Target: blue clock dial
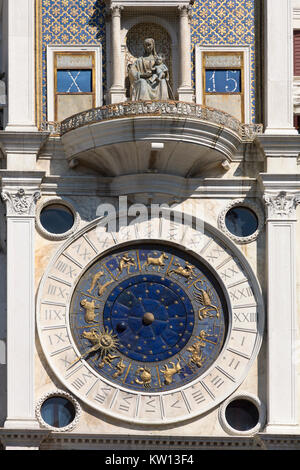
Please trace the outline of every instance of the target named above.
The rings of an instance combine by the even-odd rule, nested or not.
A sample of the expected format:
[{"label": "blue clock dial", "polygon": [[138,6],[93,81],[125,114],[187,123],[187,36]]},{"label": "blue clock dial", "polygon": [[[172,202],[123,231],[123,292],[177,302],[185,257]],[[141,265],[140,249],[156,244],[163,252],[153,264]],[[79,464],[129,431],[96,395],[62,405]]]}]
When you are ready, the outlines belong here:
[{"label": "blue clock dial", "polygon": [[194,325],[194,308],[187,294],[178,283],[158,275],[143,275],[131,276],[119,284],[110,294],[106,302],[103,313],[104,326],[117,332],[119,340],[119,348],[127,357],[137,361],[152,362],[162,361],[176,354],[188,341],[193,333]]},{"label": "blue clock dial", "polygon": [[195,379],[205,372],[213,363],[222,349],[226,334],[227,316],[226,305],[221,288],[208,270],[195,258],[177,249],[154,244],[144,245],[137,245],[114,251],[97,260],[83,275],[76,287],[71,301],[70,316],[70,325],[73,336],[81,355],[78,360],[85,360],[102,376],[121,385],[138,391],[157,392],[177,388]]}]

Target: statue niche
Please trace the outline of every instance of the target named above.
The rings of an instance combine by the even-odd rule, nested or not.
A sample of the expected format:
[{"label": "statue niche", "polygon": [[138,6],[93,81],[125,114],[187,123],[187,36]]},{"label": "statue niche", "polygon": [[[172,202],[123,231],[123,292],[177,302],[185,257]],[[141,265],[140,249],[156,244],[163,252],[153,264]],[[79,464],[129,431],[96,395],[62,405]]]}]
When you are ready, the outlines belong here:
[{"label": "statue niche", "polygon": [[[138,24],[129,31],[127,38],[127,52],[126,57],[127,69],[126,92],[127,98],[133,101],[144,100],[163,100],[174,99],[172,89],[170,84],[171,78],[171,72],[170,68],[171,60],[171,47],[169,35],[161,26],[149,24]],[[143,40],[143,38],[147,32],[151,33],[152,28],[157,38],[157,40],[150,36]],[[157,42],[159,45],[159,51],[157,51]],[[143,36],[140,32],[143,31]]]}]

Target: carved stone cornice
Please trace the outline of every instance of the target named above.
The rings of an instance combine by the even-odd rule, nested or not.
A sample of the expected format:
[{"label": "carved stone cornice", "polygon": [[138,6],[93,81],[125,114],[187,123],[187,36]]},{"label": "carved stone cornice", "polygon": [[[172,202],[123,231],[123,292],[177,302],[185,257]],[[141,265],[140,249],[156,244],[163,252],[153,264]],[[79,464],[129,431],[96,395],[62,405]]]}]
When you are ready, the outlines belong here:
[{"label": "carved stone cornice", "polygon": [[36,203],[41,196],[41,191],[25,192],[25,189],[21,187],[17,190],[11,190],[13,191],[5,190],[1,191],[1,197],[4,202],[6,202],[6,216],[34,216],[35,214]]},{"label": "carved stone cornice", "polygon": [[263,197],[264,201],[266,205],[268,218],[282,219],[290,219],[295,218],[297,205],[300,204],[300,193],[289,193],[285,191],[282,191],[278,193],[265,193]]},{"label": "carved stone cornice", "polygon": [[0,429],[0,442],[2,443],[5,450],[38,450],[42,442],[48,438],[50,434],[49,430],[42,429],[38,429],[32,430],[27,428],[25,429],[6,429],[2,428],[4,429]]}]

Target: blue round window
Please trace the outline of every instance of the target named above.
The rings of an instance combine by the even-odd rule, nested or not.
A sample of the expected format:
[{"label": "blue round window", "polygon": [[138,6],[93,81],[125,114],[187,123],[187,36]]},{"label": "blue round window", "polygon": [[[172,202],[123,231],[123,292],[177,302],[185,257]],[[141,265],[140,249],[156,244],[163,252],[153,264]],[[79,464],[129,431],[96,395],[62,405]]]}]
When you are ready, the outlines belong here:
[{"label": "blue round window", "polygon": [[49,398],[42,404],[41,411],[41,415],[43,419],[49,426],[57,428],[62,428],[67,426],[72,423],[75,418],[76,412],[74,405],[67,399],[63,397],[58,396],[54,396]]},{"label": "blue round window", "polygon": [[259,412],[255,404],[249,400],[243,399],[237,399],[229,403],[226,409],[225,414],[226,419],[228,424],[234,429],[238,431],[248,431],[254,428],[258,424],[259,420]]},{"label": "blue round window", "polygon": [[248,237],[252,235],[257,231],[258,227],[258,219],[256,215],[252,210],[247,207],[237,206],[230,209],[227,213],[225,217],[225,222],[227,230],[232,234],[238,237]]},{"label": "blue round window", "polygon": [[62,234],[68,231],[73,227],[74,223],[74,214],[69,208],[62,204],[49,204],[43,208],[40,214],[40,222],[43,228],[48,232],[54,234]]}]

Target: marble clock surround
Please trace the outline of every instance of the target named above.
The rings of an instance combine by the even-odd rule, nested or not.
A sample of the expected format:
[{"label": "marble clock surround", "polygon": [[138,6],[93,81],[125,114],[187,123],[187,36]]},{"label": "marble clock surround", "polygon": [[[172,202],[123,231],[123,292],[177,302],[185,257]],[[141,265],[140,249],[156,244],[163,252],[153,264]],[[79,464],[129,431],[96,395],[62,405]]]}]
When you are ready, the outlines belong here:
[{"label": "marble clock surround", "polygon": [[[49,320],[49,309],[60,309],[64,302],[57,302],[51,292],[72,292],[75,284],[85,270],[101,253],[102,249],[96,234],[96,222],[82,223],[82,229],[74,235],[57,250],[57,244],[52,244],[52,249],[46,256],[44,243],[40,240],[38,253],[44,252],[41,269],[50,261],[38,291],[38,330],[43,352],[40,356],[43,363],[47,362],[50,366],[49,374],[39,376],[36,387],[36,394],[46,393],[62,383],[79,400],[83,407],[94,411],[83,414],[75,430],[92,429],[100,420],[103,424],[109,422],[109,429],[105,427],[105,432],[117,432],[117,426],[129,427],[137,430],[141,427],[164,429],[166,425],[171,432],[177,434],[176,423],[182,423],[180,428],[192,433],[198,421],[214,424],[222,435],[224,432],[218,421],[216,406],[234,391],[244,386],[253,393],[257,394],[256,364],[255,360],[262,340],[264,319],[263,306],[260,289],[253,271],[241,252],[230,240],[217,229],[210,225],[206,226],[206,232],[196,250],[191,252],[197,257],[202,250],[200,258],[213,272],[222,286],[229,305],[230,330],[225,345],[216,361],[205,374],[189,385],[160,394],[134,393],[122,388],[117,388],[110,382],[105,381],[90,368],[79,361],[73,369],[66,372],[67,364],[78,359],[78,349],[73,346],[68,321],[61,315],[61,321],[57,322]],[[174,241],[159,235],[159,224],[157,220],[152,223],[158,235],[150,240],[141,235],[146,228],[141,225],[124,238],[124,233],[116,233],[109,241],[110,248],[126,246],[136,240],[136,229],[143,240],[173,245]],[[75,272],[74,281],[69,279],[54,266],[61,266],[62,261],[67,262]],[[252,323],[248,323],[248,329],[239,330],[243,310],[246,305]],[[82,263],[79,252],[74,254],[82,242],[83,252],[89,252],[92,257]],[[234,298],[237,292],[247,300],[240,305]],[[53,338],[64,338],[64,343],[57,347]],[[237,367],[234,377],[230,369],[235,359]],[[236,356],[239,341],[245,349]],[[236,275],[235,279],[229,279],[230,271]],[[88,392],[94,388],[94,397]],[[174,245],[180,248],[181,244],[176,241]],[[134,406],[127,407],[132,399]],[[233,337],[231,329],[237,329]],[[151,421],[147,410],[151,410]],[[205,434],[204,429],[196,432]],[[225,283],[222,279],[221,273],[225,276]],[[155,403],[156,412],[152,412]],[[248,296],[247,291],[250,295],[250,305]],[[218,241],[212,239],[212,234]],[[259,310],[256,323],[255,318]],[[189,246],[187,240],[185,247]]]}]

